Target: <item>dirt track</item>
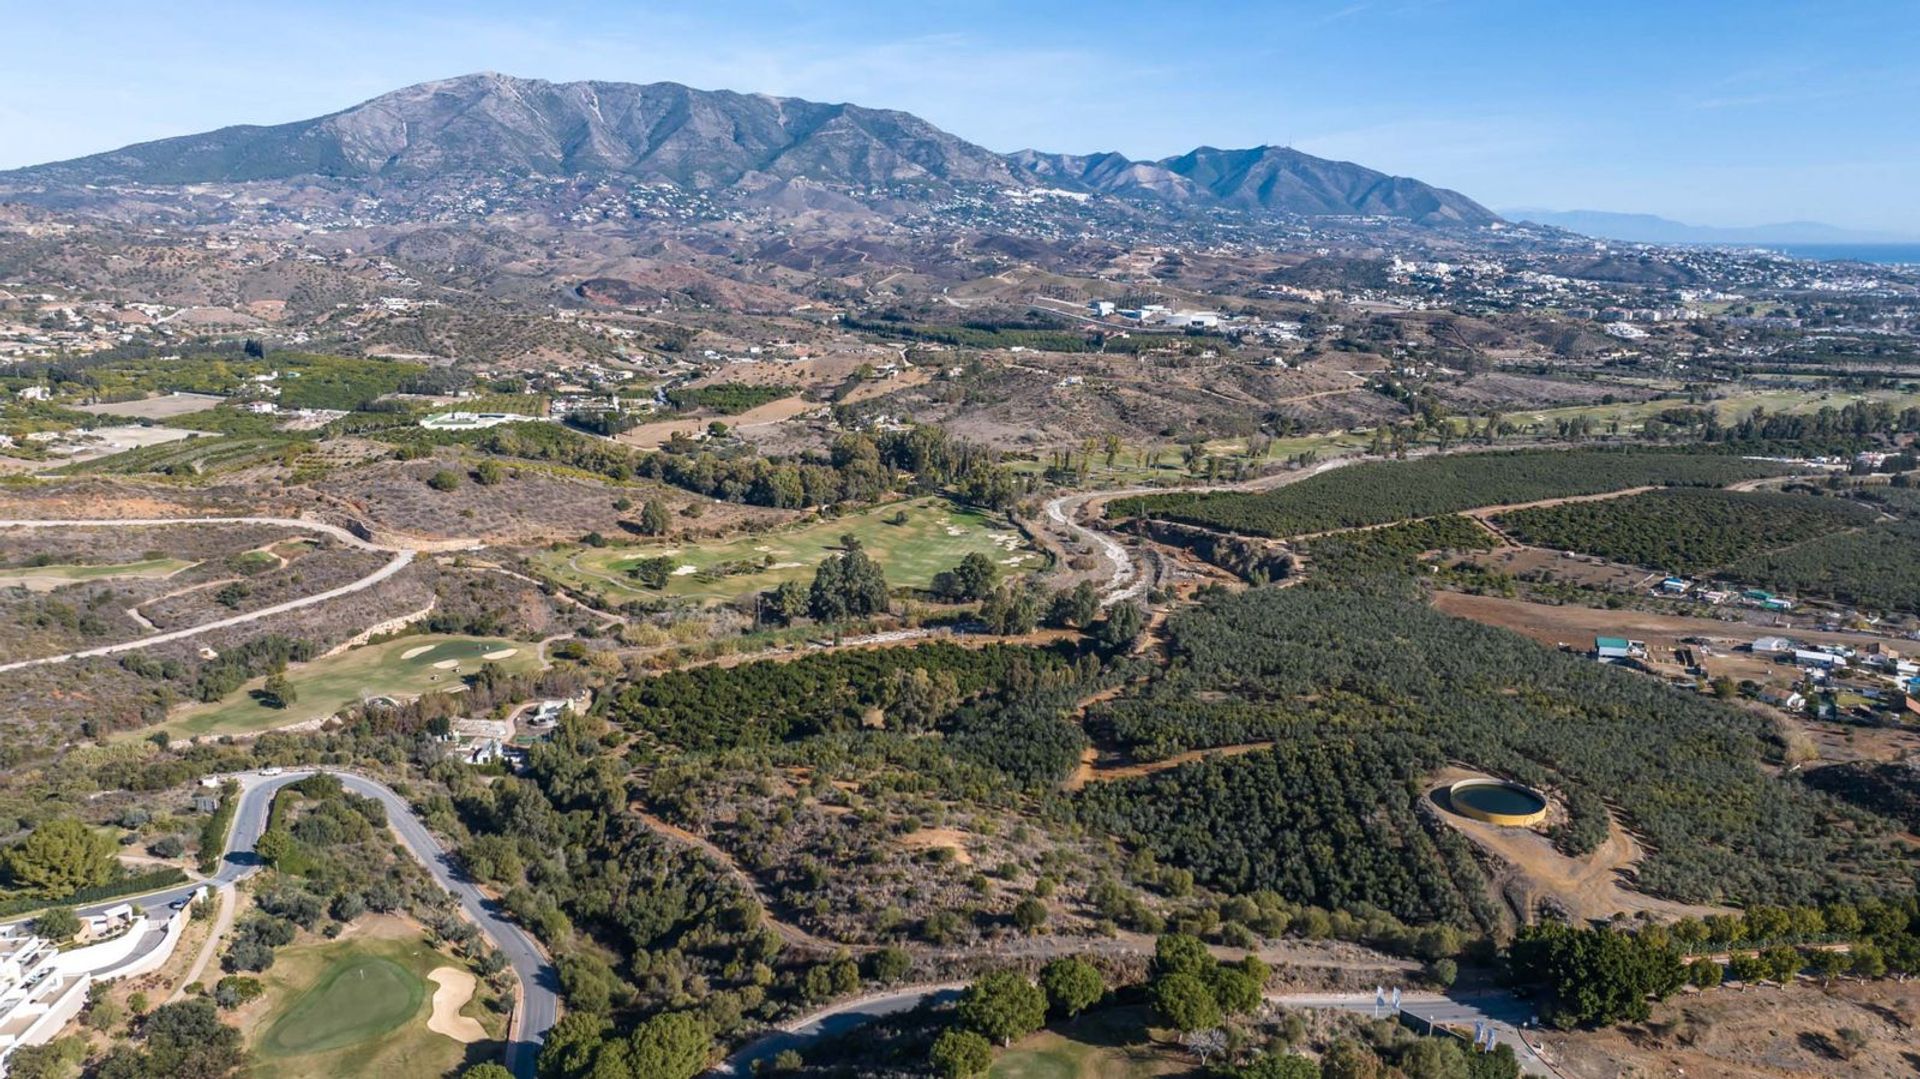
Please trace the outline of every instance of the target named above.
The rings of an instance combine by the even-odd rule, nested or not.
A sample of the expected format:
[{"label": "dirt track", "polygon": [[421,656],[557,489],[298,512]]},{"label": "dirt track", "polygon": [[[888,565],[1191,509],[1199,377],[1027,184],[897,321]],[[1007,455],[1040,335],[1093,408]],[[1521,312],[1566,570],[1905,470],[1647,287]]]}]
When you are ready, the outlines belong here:
[{"label": "dirt track", "polygon": [[[1634,871],[1645,854],[1638,841],[1616,821],[1609,819],[1609,837],[1591,853],[1577,859],[1560,853],[1546,836],[1529,828],[1505,827],[1477,821],[1442,810],[1439,817],[1508,867],[1504,892],[1523,909],[1516,913],[1530,917],[1539,901],[1550,899],[1562,907],[1573,921],[1604,920],[1618,913],[1650,912],[1668,917],[1697,916],[1721,912],[1726,908],[1689,905],[1645,895],[1630,887]],[[1451,768],[1438,777],[1441,784],[1482,774]]]},{"label": "dirt track", "polygon": [[1551,646],[1564,642],[1585,648],[1594,635],[1622,634],[1652,640],[1698,636],[1736,640],[1744,644],[1762,636],[1784,634],[1799,640],[1858,646],[1888,641],[1868,634],[1777,628],[1751,623],[1659,614],[1634,610],[1605,610],[1569,604],[1557,606],[1501,597],[1439,591],[1434,598],[1434,606],[1442,612],[1509,629]]}]

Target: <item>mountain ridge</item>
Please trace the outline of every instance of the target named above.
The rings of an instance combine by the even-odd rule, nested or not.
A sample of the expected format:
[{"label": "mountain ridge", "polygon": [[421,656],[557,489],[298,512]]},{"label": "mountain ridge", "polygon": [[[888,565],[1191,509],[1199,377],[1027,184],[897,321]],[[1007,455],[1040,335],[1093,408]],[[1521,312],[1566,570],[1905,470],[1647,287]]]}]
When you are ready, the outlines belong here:
[{"label": "mountain ridge", "polygon": [[1916,238],[1874,231],[1848,229],[1813,221],[1782,222],[1750,226],[1698,226],[1651,214],[1587,210],[1555,211],[1539,209],[1508,209],[1502,214],[1512,220],[1547,225],[1599,238],[1630,242],[1686,244],[1752,244],[1783,243],[1818,244],[1895,244],[1915,242]]},{"label": "mountain ridge", "polygon": [[1157,203],[1174,210],[1218,208],[1314,215],[1383,215],[1426,225],[1486,225],[1500,218],[1464,194],[1271,145],[1228,151],[1206,146],[1159,161],[1136,161],[1119,154],[1068,155],[1029,150],[1003,156],[902,111],[723,90],[698,90],[677,83],[547,82],[489,72],[415,84],[323,116],[276,125],[241,125],[131,145],[84,157],[0,172],[0,183],[64,186],[134,184],[162,186],[319,178],[362,183],[470,174],[565,176],[606,173],[706,190],[753,190],[804,180],[863,190],[901,185],[943,192],[968,183],[1017,188],[1052,186]]}]

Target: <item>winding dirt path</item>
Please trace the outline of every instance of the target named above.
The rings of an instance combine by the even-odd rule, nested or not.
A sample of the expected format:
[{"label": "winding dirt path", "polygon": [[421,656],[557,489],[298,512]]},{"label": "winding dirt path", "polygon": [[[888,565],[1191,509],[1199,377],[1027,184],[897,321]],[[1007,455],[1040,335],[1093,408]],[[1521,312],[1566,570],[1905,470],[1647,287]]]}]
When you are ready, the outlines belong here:
[{"label": "winding dirt path", "polygon": [[1232,757],[1271,748],[1277,743],[1271,740],[1257,742],[1190,750],[1156,761],[1122,764],[1099,764],[1097,751],[1090,747],[1083,755],[1080,763],[1062,784],[1063,791],[1078,791],[1089,783],[1118,781],[1150,775],[1214,757]]},{"label": "winding dirt path", "polygon": [[869,950],[858,946],[849,946],[817,936],[800,927],[776,918],[772,913],[772,901],[755,877],[744,869],[731,854],[705,838],[672,824],[635,806],[629,806],[630,811],[657,835],[674,843],[697,850],[713,861],[754,896],[761,906],[763,922],[789,944],[829,952],[844,948],[853,951]]},{"label": "winding dirt path", "polygon": [[322,532],[360,549],[390,553],[390,561],[366,576],[342,586],[196,626],[159,633],[128,641],[56,655],[0,664],[0,672],[116,654],[196,636],[210,631],[241,625],[319,604],[375,586],[410,566],[417,552],[375,545],[336,525],[300,519],[269,517],[208,517],[200,518],[167,518],[60,520],[0,520],[0,528],[140,527],[199,524],[263,524]]}]

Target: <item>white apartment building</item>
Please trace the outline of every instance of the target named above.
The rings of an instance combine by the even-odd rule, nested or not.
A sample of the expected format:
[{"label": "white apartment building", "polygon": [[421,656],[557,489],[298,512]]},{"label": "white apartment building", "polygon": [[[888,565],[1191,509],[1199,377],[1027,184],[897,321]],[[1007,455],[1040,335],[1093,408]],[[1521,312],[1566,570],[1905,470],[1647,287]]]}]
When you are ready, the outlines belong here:
[{"label": "white apartment building", "polygon": [[17,1047],[47,1042],[84,1007],[93,978],[89,972],[62,972],[58,948],[19,924],[0,926],[0,1076],[5,1076],[7,1059]]}]

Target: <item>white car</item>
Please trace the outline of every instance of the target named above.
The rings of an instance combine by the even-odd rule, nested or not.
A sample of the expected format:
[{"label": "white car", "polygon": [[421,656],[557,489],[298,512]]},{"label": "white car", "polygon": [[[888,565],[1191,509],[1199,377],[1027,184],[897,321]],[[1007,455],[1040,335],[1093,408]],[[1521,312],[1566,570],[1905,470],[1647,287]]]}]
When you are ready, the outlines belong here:
[{"label": "white car", "polygon": [[284,769],[277,766],[270,766],[260,769],[258,774],[263,777],[273,777],[283,774]]}]

